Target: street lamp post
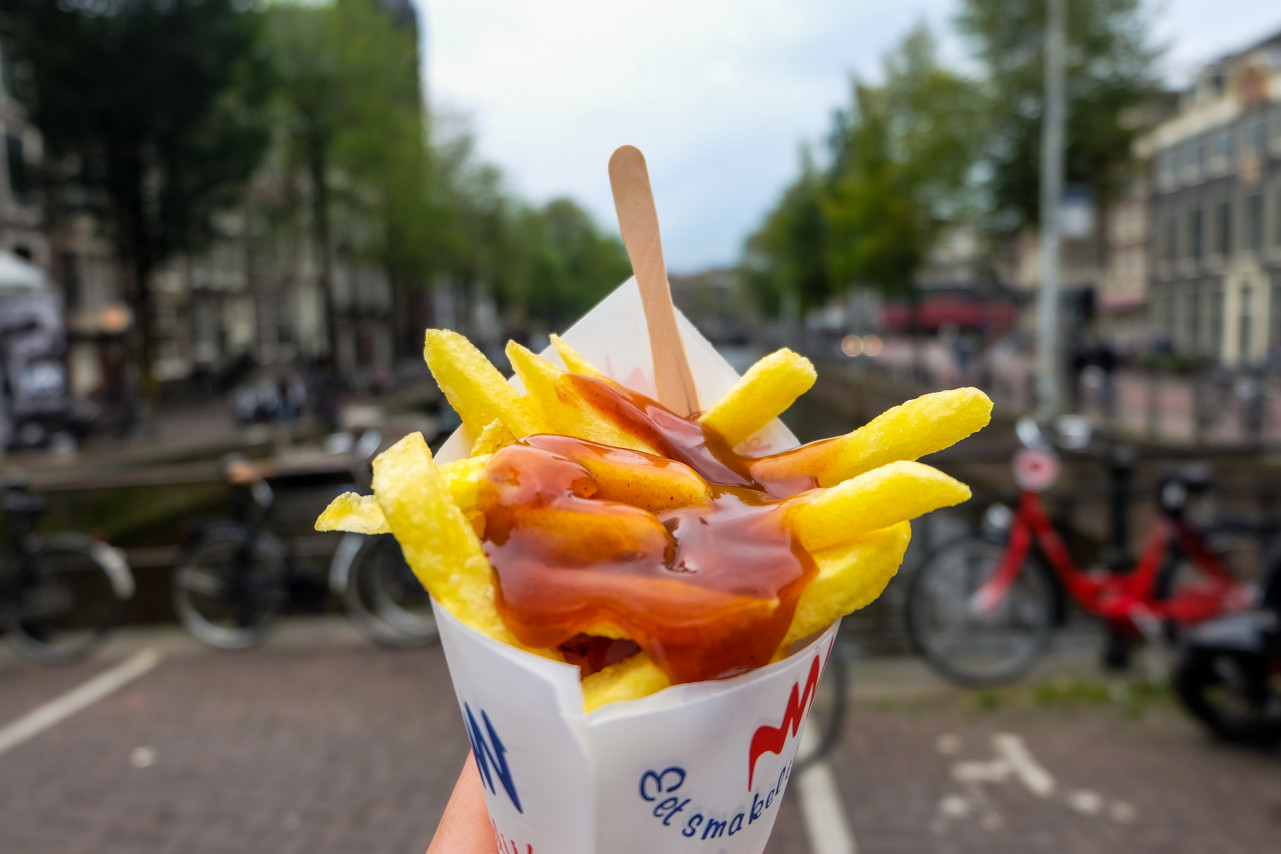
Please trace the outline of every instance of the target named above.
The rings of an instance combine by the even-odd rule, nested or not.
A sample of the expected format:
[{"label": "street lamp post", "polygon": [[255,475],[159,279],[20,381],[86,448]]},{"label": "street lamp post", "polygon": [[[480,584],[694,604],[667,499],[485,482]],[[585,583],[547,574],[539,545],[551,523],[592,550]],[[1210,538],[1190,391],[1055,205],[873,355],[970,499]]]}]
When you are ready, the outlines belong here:
[{"label": "street lamp post", "polygon": [[1048,8],[1046,33],[1045,94],[1042,132],[1041,209],[1041,284],[1038,301],[1037,382],[1039,410],[1043,417],[1053,416],[1061,410],[1059,322],[1060,210],[1063,182],[1066,105],[1064,87],[1064,56],[1066,36],[1066,0],[1047,0]]}]

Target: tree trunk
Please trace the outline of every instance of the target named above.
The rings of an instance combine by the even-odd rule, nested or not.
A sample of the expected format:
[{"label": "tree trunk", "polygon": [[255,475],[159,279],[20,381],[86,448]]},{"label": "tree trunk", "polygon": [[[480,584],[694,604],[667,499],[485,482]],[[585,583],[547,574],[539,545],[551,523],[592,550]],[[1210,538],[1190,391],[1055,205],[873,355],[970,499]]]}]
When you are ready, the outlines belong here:
[{"label": "tree trunk", "polygon": [[313,238],[318,256],[320,285],[324,295],[324,320],[328,351],[333,373],[339,372],[338,357],[337,309],[334,288],[331,252],[331,227],[329,213],[329,198],[327,178],[327,162],[324,140],[319,132],[313,132],[308,136],[307,153],[308,170],[312,186],[312,216]]},{"label": "tree trunk", "polygon": [[[141,156],[130,152],[118,160],[123,179],[120,186],[127,186],[118,215],[117,249],[121,256],[128,260],[133,280],[129,302],[134,315],[132,338],[141,396],[144,401],[154,407],[159,397],[159,388],[154,369],[154,311],[151,287],[151,279],[155,266],[156,251],[149,226],[144,190],[146,177]],[[126,389],[117,389],[123,401]]]}]

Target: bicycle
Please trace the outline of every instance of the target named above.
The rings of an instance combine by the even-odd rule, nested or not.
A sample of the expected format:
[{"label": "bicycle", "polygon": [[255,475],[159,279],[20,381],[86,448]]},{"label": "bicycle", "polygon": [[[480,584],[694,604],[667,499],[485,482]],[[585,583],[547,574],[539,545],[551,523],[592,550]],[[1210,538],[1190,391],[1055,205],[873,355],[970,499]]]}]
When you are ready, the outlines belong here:
[{"label": "bicycle", "polygon": [[11,480],[3,486],[2,508],[5,512],[8,539],[0,564],[0,629],[18,655],[43,665],[67,665],[83,660],[101,646],[123,617],[126,602],[131,598],[135,588],[132,573],[121,551],[84,535],[61,533],[44,538],[34,534],[34,523],[44,510],[44,503],[20,480]]},{"label": "bicycle", "polygon": [[[1128,660],[1129,640],[1137,635],[1156,641],[1172,637],[1179,629],[1250,607],[1254,588],[1241,578],[1261,571],[1270,538],[1268,528],[1241,521],[1228,521],[1200,528],[1185,512],[1189,497],[1209,490],[1209,473],[1200,466],[1164,472],[1158,482],[1158,514],[1150,527],[1142,553],[1134,565],[1125,554],[1126,483],[1134,465],[1133,455],[1117,449],[1109,456],[1114,561],[1086,570],[1079,569],[1042,505],[1041,494],[1059,479],[1059,456],[1034,420],[1021,420],[1016,431],[1023,446],[1014,456],[1012,469],[1021,494],[1015,512],[996,504],[986,515],[987,535],[965,534],[941,545],[925,558],[910,585],[906,603],[907,629],[914,648],[944,677],[963,686],[990,686],[1015,680],[1030,668],[1047,644],[1066,597],[1106,623],[1110,632],[1106,663],[1121,666]],[[1088,422],[1071,416],[1059,420],[1060,448],[1081,452],[1089,442]],[[1249,562],[1252,572],[1241,572]]]},{"label": "bicycle", "polygon": [[[213,523],[198,530],[177,560],[172,587],[172,602],[180,621],[193,636],[211,647],[230,650],[245,649],[262,643],[290,608],[322,609],[327,596],[325,578],[297,549],[292,539],[279,537],[267,527],[275,496],[267,479],[310,472],[307,465],[231,460],[224,471],[230,488],[231,521]],[[431,643],[438,637],[428,595],[409,569],[393,537],[349,534],[342,539],[329,567],[328,586],[342,601],[354,626],[373,641],[387,646],[408,647]],[[381,437],[370,432],[354,444],[354,458],[366,462],[376,449]],[[332,458],[320,462],[332,470]]]}]

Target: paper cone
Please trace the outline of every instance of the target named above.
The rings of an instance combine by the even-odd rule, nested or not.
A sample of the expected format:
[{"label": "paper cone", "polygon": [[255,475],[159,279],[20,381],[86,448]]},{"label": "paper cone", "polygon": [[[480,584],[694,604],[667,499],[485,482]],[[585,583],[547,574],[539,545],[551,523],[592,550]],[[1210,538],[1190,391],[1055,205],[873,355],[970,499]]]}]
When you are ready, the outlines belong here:
[{"label": "paper cone", "polygon": [[[479,768],[499,851],[509,854],[651,854],[674,851],[759,854],[766,845],[837,626],[789,658],[731,679],[674,686],[641,700],[612,704],[584,714],[578,667],[538,657],[480,635],[435,604],[441,639],[467,732]],[[653,395],[652,363],[639,292],[630,278],[565,333],[565,340],[603,372],[629,388]],[[738,375],[679,311],[677,318],[702,406],[708,406],[732,387]],[[753,456],[795,447],[796,439],[777,421],[748,442]],[[443,463],[465,456],[473,439],[461,430],[447,441],[437,458]]]}]

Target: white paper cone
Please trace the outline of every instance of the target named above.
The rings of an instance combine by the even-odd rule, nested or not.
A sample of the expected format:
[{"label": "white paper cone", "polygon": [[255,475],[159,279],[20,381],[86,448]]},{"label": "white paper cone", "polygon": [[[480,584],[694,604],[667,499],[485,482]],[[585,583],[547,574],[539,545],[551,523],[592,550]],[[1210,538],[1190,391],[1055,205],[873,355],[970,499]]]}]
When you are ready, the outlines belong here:
[{"label": "white paper cone", "polygon": [[[726,854],[760,854],[766,845],[792,766],[812,700],[837,631],[835,625],[805,649],[782,661],[732,679],[676,686],[640,700],[608,705],[585,715],[578,667],[550,661],[492,640],[470,629],[437,604],[435,610],[450,672],[481,777],[499,851],[509,854],[651,854],[680,851]],[[564,333],[565,340],[606,375],[642,393],[653,395],[652,362],[642,303],[633,278],[627,281]],[[677,320],[702,406],[710,405],[733,386],[738,375],[678,310]],[[786,427],[776,421],[747,443],[753,456],[780,451],[798,444]],[[473,439],[459,431],[446,442],[437,457],[443,463],[465,456]],[[559,361],[551,348],[542,355]]]},{"label": "white paper cone", "polygon": [[511,854],[654,854],[677,851],[758,854],[764,850],[786,787],[809,709],[838,628],[834,625],[814,643],[785,660],[729,680],[675,686],[652,696],[584,713],[578,668],[536,657],[478,634],[438,606],[436,613],[451,676],[478,766],[499,850]]}]

